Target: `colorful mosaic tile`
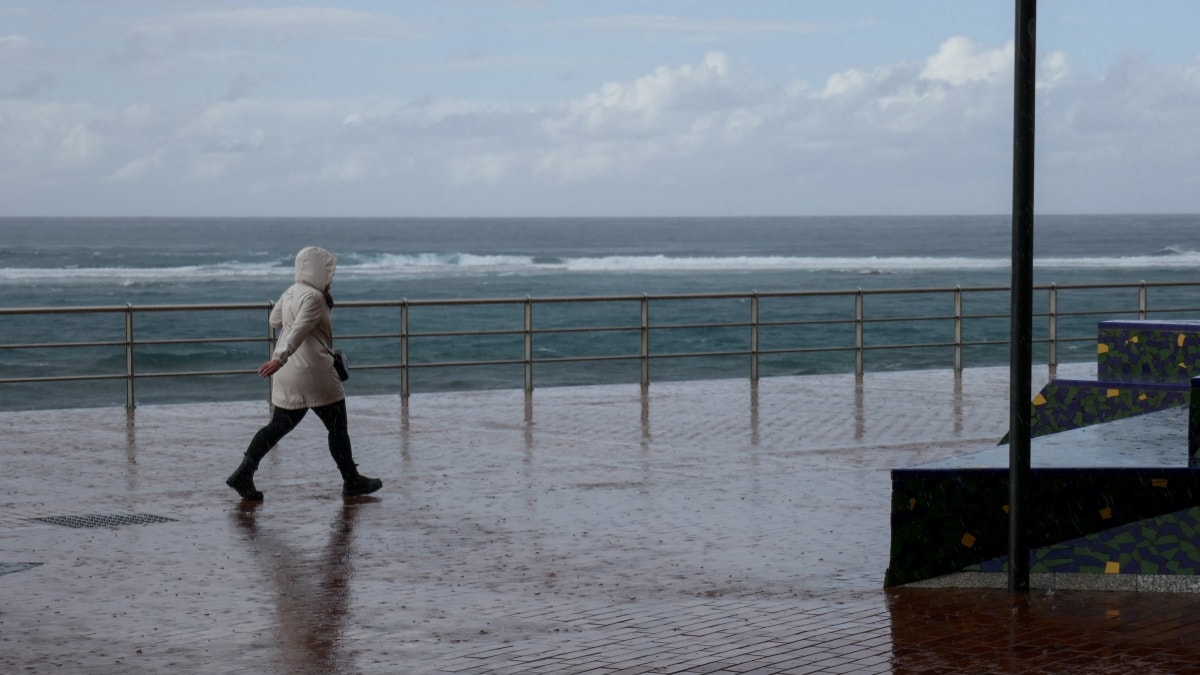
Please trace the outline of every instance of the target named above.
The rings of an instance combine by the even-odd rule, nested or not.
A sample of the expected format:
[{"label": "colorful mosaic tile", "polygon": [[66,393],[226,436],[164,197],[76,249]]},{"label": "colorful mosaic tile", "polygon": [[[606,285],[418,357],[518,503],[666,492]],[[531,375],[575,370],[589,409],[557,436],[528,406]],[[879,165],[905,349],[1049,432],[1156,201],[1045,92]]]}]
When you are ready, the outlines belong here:
[{"label": "colorful mosaic tile", "polygon": [[[1031,573],[1095,573],[1173,575],[1194,575],[1200,572],[1200,549],[1197,536],[1200,531],[1200,505],[1161,516],[1141,520],[1088,535],[1031,550],[1029,563]],[[1007,554],[970,568],[986,572],[1007,572],[1008,558]]]},{"label": "colorful mosaic tile", "polygon": [[1037,437],[1184,405],[1188,404],[1190,384],[1176,385],[1104,381],[1056,380],[1050,383],[1034,398],[1030,420],[1032,437]]},{"label": "colorful mosaic tile", "polygon": [[1170,382],[1186,385],[1200,359],[1200,322],[1130,321],[1103,321],[1098,324],[1097,377],[1101,380],[1118,380],[1144,382]]},{"label": "colorful mosaic tile", "polygon": [[[1200,566],[1200,488],[1200,458],[1200,404],[1189,409],[1188,467],[1148,468],[1086,466],[1032,470],[1027,486],[1027,541],[1031,549],[1031,570],[1041,572],[1085,572],[1115,574],[1196,574]],[[1009,481],[1007,469],[915,469],[893,470],[892,540],[891,559],[885,584],[899,585],[963,570],[1002,571],[1007,562]],[[1200,321],[1105,321],[1098,324],[1097,381],[1054,380],[1032,400],[1031,433],[1037,437],[1189,405],[1193,370],[1200,374]],[[1080,448],[1082,465],[1090,460],[1089,448]]]},{"label": "colorful mosaic tile", "polygon": [[[910,469],[893,471],[892,541],[891,558],[885,584],[899,585],[972,568],[1007,553],[1009,484],[1007,469],[922,470]],[[1074,469],[1033,469],[1028,484],[1027,540],[1031,548],[1048,547],[1184,509],[1200,505],[1200,472],[1185,468],[1140,469],[1082,468]],[[1044,560],[1070,561],[1063,548],[1054,548],[1045,553]],[[1117,544],[1133,546],[1140,542],[1136,531],[1129,531],[1134,540],[1126,542],[1124,533],[1112,535]],[[1095,559],[1089,567],[1101,569],[1111,558]]]},{"label": "colorful mosaic tile", "polygon": [[[1200,321],[1101,321],[1097,328],[1097,381],[1053,380],[1033,398],[1030,423],[1032,436],[1037,437],[1188,404],[1193,371],[1200,376]],[[1007,443],[1007,434],[1000,444]]]}]

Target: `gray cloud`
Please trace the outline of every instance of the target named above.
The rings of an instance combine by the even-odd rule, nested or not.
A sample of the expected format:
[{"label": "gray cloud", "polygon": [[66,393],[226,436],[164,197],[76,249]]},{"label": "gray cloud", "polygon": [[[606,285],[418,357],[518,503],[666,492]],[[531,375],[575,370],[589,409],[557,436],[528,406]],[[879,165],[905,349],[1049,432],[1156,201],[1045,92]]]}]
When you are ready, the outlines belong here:
[{"label": "gray cloud", "polygon": [[39,73],[18,81],[10,87],[0,86],[0,99],[24,99],[33,98],[52,87],[56,79],[48,73]]},{"label": "gray cloud", "polygon": [[[125,43],[102,45],[111,56],[96,88],[79,82],[97,69],[35,71],[30,50],[47,48],[26,37],[0,38],[0,57],[23,68],[23,77],[0,89],[0,146],[7,160],[0,172],[0,201],[10,213],[57,213],[65,203],[82,212],[137,212],[234,214],[447,215],[1004,212],[1008,207],[1011,171],[1011,46],[951,37],[919,59],[844,68],[817,82],[777,82],[732,48],[642,68],[632,76],[591,80],[564,97],[524,98],[516,71],[506,71],[481,48],[470,61],[488,64],[497,96],[473,98],[429,92],[412,83],[412,58],[361,70],[352,57],[328,70],[306,51],[320,40],[408,40],[422,33],[406,23],[362,12],[296,8],[181,13],[124,21]],[[1169,65],[1127,58],[1094,75],[1075,67],[1067,53],[1045,54],[1039,70],[1039,203],[1052,210],[1196,211],[1199,140],[1194,122],[1200,107],[1200,63]],[[680,21],[666,29],[698,35],[723,28],[731,40],[769,27],[753,22]],[[775,31],[855,30],[854,25],[782,24]],[[613,17],[594,26],[605,31],[644,17]],[[321,87],[296,86],[312,69],[326,78]],[[153,86],[138,86],[132,75],[157,77]],[[221,200],[201,200],[198,194],[220,194]]]}]

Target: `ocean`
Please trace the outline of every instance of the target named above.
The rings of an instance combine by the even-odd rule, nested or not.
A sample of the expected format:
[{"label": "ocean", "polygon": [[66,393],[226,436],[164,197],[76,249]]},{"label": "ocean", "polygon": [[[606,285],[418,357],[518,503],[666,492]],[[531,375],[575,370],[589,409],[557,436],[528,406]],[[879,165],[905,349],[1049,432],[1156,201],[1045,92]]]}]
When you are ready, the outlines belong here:
[{"label": "ocean", "polygon": [[[294,252],[307,245],[325,246],[340,258],[332,294],[341,302],[353,301],[602,296],[1007,286],[1011,282],[1009,216],[860,217],[436,219],[238,218],[0,218],[0,308],[247,303],[272,302],[292,280]],[[1035,284],[1098,284],[1200,281],[1200,215],[1042,215],[1035,221]],[[121,314],[105,315],[0,316],[0,379],[79,373],[108,374],[124,369],[124,349],[3,347],[36,343],[120,340],[124,326]],[[138,372],[255,367],[265,354],[265,345],[232,343],[205,345],[153,345],[139,350]],[[0,409],[118,405],[125,401],[122,382],[97,381],[80,383],[0,384]],[[249,375],[138,381],[138,403],[265,398],[263,383]],[[190,335],[263,336],[262,313],[170,313],[139,320],[139,339],[168,339],[179,329]],[[413,370],[413,392],[522,386],[520,367]],[[539,368],[539,386],[637,381],[637,362]],[[413,359],[513,358],[517,336],[455,344],[450,337],[413,350]],[[680,379],[745,376],[745,357],[670,360],[659,368],[659,378]],[[815,353],[774,358],[763,376],[843,371],[853,368],[852,356]],[[337,334],[378,334],[398,331],[395,318],[385,312],[334,309]],[[871,358],[868,369],[949,368],[948,351],[896,350]],[[541,354],[567,353],[568,341],[588,341],[597,353],[628,353],[629,331],[608,334],[561,334],[545,341]],[[385,338],[344,343],[356,366],[396,362],[396,339]],[[350,395],[398,392],[395,370],[358,371],[347,386]],[[721,316],[721,301],[675,310],[679,323],[742,320]],[[896,301],[909,316],[946,315],[945,295]],[[548,320],[567,329],[609,309],[601,303],[573,306]],[[845,326],[809,326],[803,339],[815,343],[848,344]],[[991,366],[1007,363],[1007,348],[980,349],[968,365]],[[473,317],[443,313],[427,325],[450,333]],[[1089,298],[1089,308],[1134,306],[1127,293],[1119,297]],[[1007,320],[995,320],[982,339],[1006,339]],[[1094,359],[1094,346],[1082,345],[1061,360]],[[495,320],[503,327],[520,327],[519,308]],[[634,323],[625,307],[613,308],[615,325]],[[1188,303],[1163,290],[1152,301]],[[871,330],[903,333],[907,326],[882,324]],[[1007,311],[1007,295],[991,300],[995,312]],[[693,335],[667,351],[687,350],[687,341],[706,341]],[[722,349],[722,329],[713,329],[713,344]],[[787,337],[777,337],[773,346],[786,348]],[[477,314],[509,311],[475,307]]]}]

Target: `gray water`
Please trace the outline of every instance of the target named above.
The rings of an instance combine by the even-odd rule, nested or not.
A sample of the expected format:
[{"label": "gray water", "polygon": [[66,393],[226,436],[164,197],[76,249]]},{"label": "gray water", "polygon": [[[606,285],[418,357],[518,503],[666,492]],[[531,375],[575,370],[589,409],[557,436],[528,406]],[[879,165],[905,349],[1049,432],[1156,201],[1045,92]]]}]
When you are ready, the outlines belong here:
[{"label": "gray water", "polygon": [[[504,298],[699,293],[1006,286],[1010,283],[1010,219],[1006,216],[767,218],[350,219],[0,218],[0,307],[102,306],[272,302],[292,280],[292,257],[304,245],[322,245],[340,257],[333,292],[338,301],[463,298]],[[1082,216],[1038,216],[1035,240],[1035,282],[1042,285],[1200,280],[1200,215]],[[0,317],[0,345],[122,339],[123,317],[116,315]],[[124,349],[0,349],[0,378],[55,374],[124,372]],[[254,368],[266,349],[254,344],[221,343],[212,345],[142,347],[138,355],[138,371]],[[0,385],[0,409],[123,404],[124,384],[106,382],[41,385]],[[166,338],[181,330],[192,336],[263,336],[261,313],[172,313],[139,320],[138,339]],[[251,375],[139,382],[139,402],[242,399],[263,396],[263,385]],[[414,391],[515,387],[522,383],[520,368],[414,370]],[[430,341],[414,347],[414,361],[519,358],[519,337],[466,341]],[[637,363],[538,368],[541,386],[637,380]],[[583,340],[590,353],[636,353],[630,332],[558,335],[541,341],[539,357],[578,351]],[[673,359],[656,366],[656,378],[677,380],[745,376],[745,356],[726,359]],[[557,326],[637,324],[630,307],[601,304],[547,310],[538,320]],[[849,371],[853,356],[839,353],[766,358],[764,375]],[[335,328],[340,335],[394,332],[396,318],[387,312],[335,309]],[[734,301],[682,303],[655,320],[693,322],[742,320]],[[707,335],[660,339],[663,351],[705,351],[745,345],[742,331],[714,329]],[[900,351],[873,354],[869,367],[892,370],[948,367],[946,352]],[[946,296],[899,296],[870,308],[870,312],[918,316],[947,315]],[[520,327],[519,310],[476,309],[469,316],[446,313],[426,321],[445,327],[491,321],[480,314],[495,312],[498,326]],[[945,328],[896,323],[875,341],[912,342],[946,339]],[[351,342],[355,364],[396,362],[396,340]],[[396,372],[356,373],[350,394],[397,391]],[[846,344],[845,326],[806,327],[803,339],[809,344]],[[972,365],[1004,364],[1007,347],[974,350]],[[973,339],[1006,340],[1007,320],[987,321]],[[779,308],[781,318],[821,315],[825,310],[815,299],[810,306]],[[1134,304],[1127,295],[1088,298],[1091,308]],[[995,294],[975,312],[1006,312],[1006,296]],[[1154,301],[1186,304],[1191,299],[1162,292]],[[790,336],[782,334],[763,347],[787,348]],[[1077,358],[1093,358],[1085,345]]]}]

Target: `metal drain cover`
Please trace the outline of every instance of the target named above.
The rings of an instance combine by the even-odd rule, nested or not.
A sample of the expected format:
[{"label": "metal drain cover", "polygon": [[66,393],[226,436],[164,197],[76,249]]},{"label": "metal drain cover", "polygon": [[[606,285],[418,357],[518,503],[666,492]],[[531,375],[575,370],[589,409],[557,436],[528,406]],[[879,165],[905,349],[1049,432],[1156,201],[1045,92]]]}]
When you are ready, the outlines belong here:
[{"label": "metal drain cover", "polygon": [[43,563],[18,563],[0,562],[0,575],[3,575],[20,571],[41,565]]},{"label": "metal drain cover", "polygon": [[176,522],[175,519],[149,514],[94,514],[90,515],[64,516],[52,516],[35,518],[35,520],[52,524],[75,528],[113,527],[126,525],[147,524],[170,522]]}]

